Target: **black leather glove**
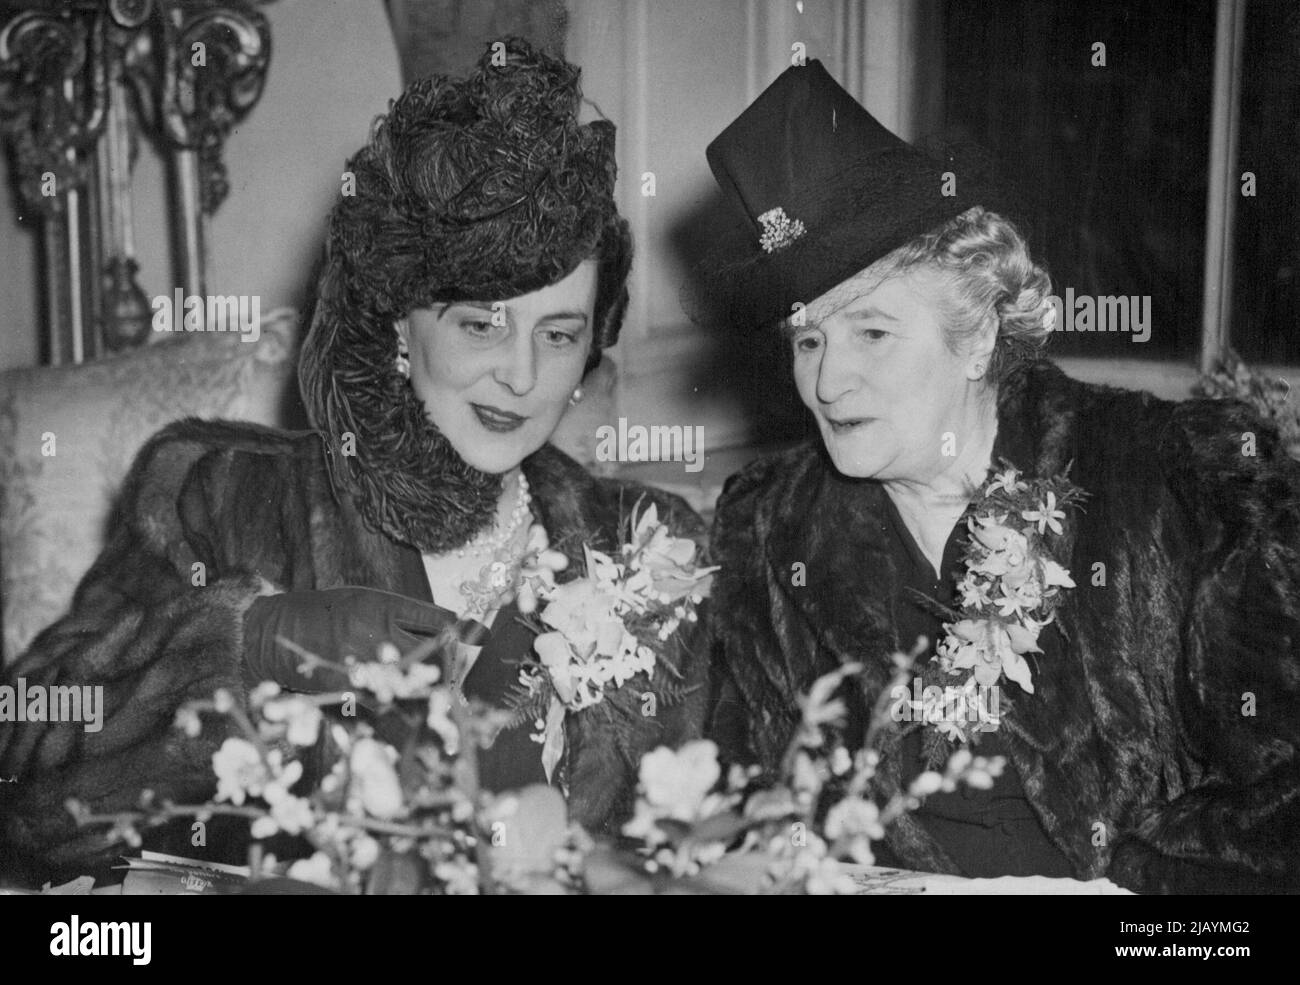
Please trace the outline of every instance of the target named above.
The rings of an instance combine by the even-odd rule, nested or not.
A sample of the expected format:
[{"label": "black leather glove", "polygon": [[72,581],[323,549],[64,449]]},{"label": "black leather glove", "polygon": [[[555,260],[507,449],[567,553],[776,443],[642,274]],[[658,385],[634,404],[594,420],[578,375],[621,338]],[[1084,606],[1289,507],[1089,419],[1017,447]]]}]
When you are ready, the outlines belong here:
[{"label": "black leather glove", "polygon": [[389,641],[404,653],[421,641],[458,625],[455,614],[434,604],[386,591],[362,587],[346,587],[334,589],[299,591],[258,598],[246,611],[243,676],[247,687],[271,679],[290,689],[307,692],[321,692],[352,689],[346,673],[325,667],[316,667],[309,677],[298,670],[304,658],[276,641],[277,635],[332,663],[342,663],[348,655],[363,661],[375,661],[379,645]]}]

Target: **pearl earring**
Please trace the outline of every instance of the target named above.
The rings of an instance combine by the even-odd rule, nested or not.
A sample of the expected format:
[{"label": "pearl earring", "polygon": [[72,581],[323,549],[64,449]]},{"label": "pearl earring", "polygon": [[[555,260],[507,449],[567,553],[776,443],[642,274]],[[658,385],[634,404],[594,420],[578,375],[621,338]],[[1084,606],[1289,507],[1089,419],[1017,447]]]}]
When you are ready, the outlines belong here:
[{"label": "pearl earring", "polygon": [[395,321],[393,325],[397,344],[397,353],[394,360],[394,367],[396,372],[405,379],[410,379],[410,369],[409,350],[406,342],[405,333],[408,327],[408,321],[404,318]]},{"label": "pearl earring", "polygon": [[571,406],[576,405],[581,402],[585,395],[585,393],[581,385],[579,385],[574,389],[569,402]]}]

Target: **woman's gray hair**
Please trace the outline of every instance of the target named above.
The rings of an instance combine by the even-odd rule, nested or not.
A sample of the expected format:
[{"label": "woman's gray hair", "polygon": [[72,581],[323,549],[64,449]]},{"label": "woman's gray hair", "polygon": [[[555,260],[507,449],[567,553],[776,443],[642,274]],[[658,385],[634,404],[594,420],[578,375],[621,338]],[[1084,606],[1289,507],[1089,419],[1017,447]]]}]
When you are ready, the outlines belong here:
[{"label": "woman's gray hair", "polygon": [[935,267],[946,274],[955,291],[945,306],[945,341],[955,353],[993,322],[997,325],[997,339],[984,380],[996,386],[1016,365],[1038,358],[1051,333],[1050,305],[1051,283],[1047,271],[1032,259],[1025,239],[1014,224],[1000,215],[976,206],[937,228],[912,240],[872,266],[882,278],[921,266]]}]

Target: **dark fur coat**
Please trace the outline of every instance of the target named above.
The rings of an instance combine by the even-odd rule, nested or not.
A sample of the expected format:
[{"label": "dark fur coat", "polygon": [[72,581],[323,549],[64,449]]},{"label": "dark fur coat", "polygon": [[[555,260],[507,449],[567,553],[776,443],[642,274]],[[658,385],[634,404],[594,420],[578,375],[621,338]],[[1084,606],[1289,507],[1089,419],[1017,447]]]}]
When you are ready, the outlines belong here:
[{"label": "dark fur coat", "polygon": [[[321,438],[313,432],[288,433],[254,426],[190,420],[166,428],[143,448],[124,487],[121,508],[107,545],[79,586],[70,613],[42,633],[3,677],[33,685],[105,685],[103,731],[87,734],[79,724],[0,723],[0,804],[0,871],[73,871],[105,854],[102,828],[77,831],[62,804],[75,796],[99,812],[133,808],[144,787],[181,802],[201,801],[216,791],[210,758],[223,737],[210,728],[194,740],[172,727],[175,709],[184,701],[211,696],[219,686],[241,695],[242,615],[267,582],[285,592],[356,585],[401,592],[403,570],[418,553],[366,527],[349,497],[332,494]],[[674,744],[699,735],[706,700],[707,658],[695,640],[698,624],[685,624],[665,654],[695,688],[682,703],[662,707],[629,738],[599,714],[570,715],[566,725],[571,815],[593,831],[605,829],[629,813],[640,755],[662,743]],[[616,549],[619,521],[643,495],[675,533],[703,542],[702,521],[678,497],[630,483],[596,478],[561,452],[548,445],[524,462],[535,511],[555,546],[571,557],[561,581],[583,573],[582,543],[604,550]],[[207,584],[192,586],[192,565],[204,564]]]},{"label": "dark fur coat", "polygon": [[[1037,666],[1035,695],[1016,693],[1003,725],[1010,754],[1044,829],[1083,879],[1107,876],[1123,886],[1145,892],[1243,892],[1300,890],[1300,467],[1285,456],[1274,432],[1239,403],[1202,400],[1173,404],[1144,394],[1079,383],[1044,362],[1015,372],[1000,388],[995,454],[1033,476],[1064,471],[1090,495],[1068,524],[1066,562],[1077,584],[1057,615],[1066,640],[1062,663]],[[861,659],[869,666],[858,699],[872,700],[889,678],[889,654],[901,645],[887,608],[892,563],[880,538],[883,486],[838,475],[817,442],[758,462],[730,480],[719,503],[713,541],[714,562],[723,565],[712,599],[716,646],[725,695],[714,713],[712,733],[770,769],[777,763],[797,718],[795,700],[821,672]],[[943,851],[915,821],[907,817],[889,833],[889,846],[910,866],[924,871],[957,871]],[[882,760],[881,786],[897,788],[896,738]],[[806,587],[793,585],[794,563],[806,564]]]}]

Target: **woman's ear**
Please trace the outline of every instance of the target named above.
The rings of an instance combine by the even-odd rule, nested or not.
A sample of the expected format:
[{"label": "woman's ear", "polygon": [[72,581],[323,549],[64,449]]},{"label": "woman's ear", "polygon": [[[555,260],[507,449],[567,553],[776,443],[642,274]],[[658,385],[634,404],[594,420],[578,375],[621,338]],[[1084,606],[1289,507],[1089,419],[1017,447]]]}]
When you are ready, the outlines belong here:
[{"label": "woman's ear", "polygon": [[1000,324],[995,314],[989,319],[989,323],[979,334],[967,358],[965,374],[970,381],[975,382],[985,377],[991,364],[993,352],[996,346]]}]

